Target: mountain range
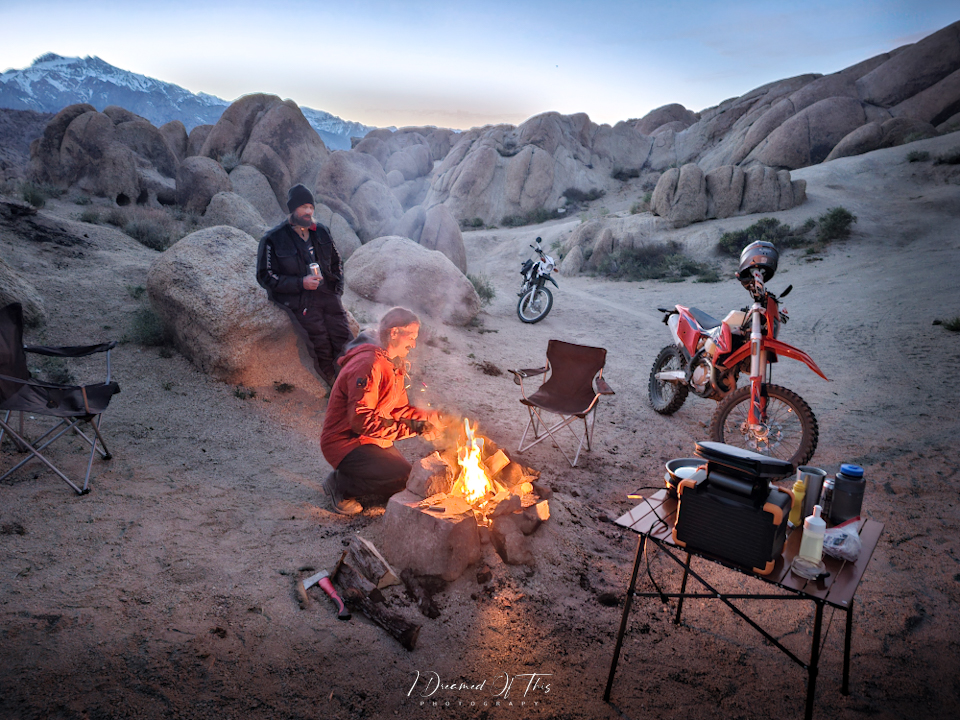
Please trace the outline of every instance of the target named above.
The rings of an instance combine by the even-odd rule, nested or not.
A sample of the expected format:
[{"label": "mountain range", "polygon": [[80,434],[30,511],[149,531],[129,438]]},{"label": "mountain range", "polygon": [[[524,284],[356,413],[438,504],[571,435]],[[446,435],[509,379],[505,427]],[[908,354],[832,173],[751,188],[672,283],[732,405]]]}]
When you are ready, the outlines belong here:
[{"label": "mountain range", "polygon": [[[26,69],[11,69],[0,74],[0,107],[5,108],[57,113],[66,106],[77,103],[89,103],[99,110],[111,105],[120,106],[141,116],[157,126],[179,119],[189,131],[198,125],[214,124],[231,102],[205,93],[193,93],[179,86],[118,68],[97,57],[63,57],[50,52],[37,59]],[[374,127],[344,120],[324,111],[301,107],[304,116],[330,149],[351,149],[351,137],[363,137]]]}]

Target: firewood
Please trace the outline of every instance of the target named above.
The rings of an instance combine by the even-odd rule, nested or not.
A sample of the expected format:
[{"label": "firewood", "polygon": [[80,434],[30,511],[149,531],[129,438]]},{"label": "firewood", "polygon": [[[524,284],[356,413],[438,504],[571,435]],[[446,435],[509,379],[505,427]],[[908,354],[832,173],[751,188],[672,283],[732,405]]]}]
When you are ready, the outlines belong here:
[{"label": "firewood", "polygon": [[[372,587],[371,583],[346,562],[338,563],[338,569],[335,580],[346,603],[359,610],[372,621],[382,627],[406,649],[411,651],[415,648],[421,626],[411,622],[402,616],[387,609],[382,603],[374,602],[364,589]],[[379,593],[379,590],[373,587],[371,593]]]},{"label": "firewood", "polygon": [[409,593],[416,601],[421,613],[432,620],[439,617],[441,613],[433,597],[434,593],[442,591],[446,585],[445,581],[437,576],[429,576],[417,577],[410,569],[406,569],[401,572],[401,578]]},{"label": "firewood", "polygon": [[400,580],[395,572],[371,543],[359,536],[355,536],[351,541],[347,551],[348,555],[346,562],[371,582],[379,589],[393,585],[400,584]]}]

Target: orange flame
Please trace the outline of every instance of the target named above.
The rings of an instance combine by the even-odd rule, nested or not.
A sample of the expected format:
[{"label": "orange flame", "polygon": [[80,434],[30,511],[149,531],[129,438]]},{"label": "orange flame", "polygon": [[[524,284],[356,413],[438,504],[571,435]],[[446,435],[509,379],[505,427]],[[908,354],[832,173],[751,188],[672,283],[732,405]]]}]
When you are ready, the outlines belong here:
[{"label": "orange flame", "polygon": [[474,503],[484,498],[493,487],[481,462],[481,451],[483,440],[475,436],[476,426],[471,428],[468,420],[464,419],[464,423],[466,434],[466,442],[458,448],[458,460],[461,468],[459,477],[454,485],[454,492],[460,492],[468,503]]}]

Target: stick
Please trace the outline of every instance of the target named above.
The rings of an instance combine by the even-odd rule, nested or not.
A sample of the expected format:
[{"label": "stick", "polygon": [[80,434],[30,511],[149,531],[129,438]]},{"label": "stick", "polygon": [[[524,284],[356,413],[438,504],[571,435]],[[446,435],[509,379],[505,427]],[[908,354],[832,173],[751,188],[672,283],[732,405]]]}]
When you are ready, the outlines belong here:
[{"label": "stick", "polygon": [[[358,609],[371,620],[382,627],[406,649],[414,650],[421,626],[410,622],[405,618],[386,609],[382,604],[375,602],[362,589],[373,585],[364,578],[352,567],[345,563],[340,563],[338,570],[336,581],[341,588],[344,600]],[[379,594],[379,590],[374,587],[371,594],[375,593]]]}]

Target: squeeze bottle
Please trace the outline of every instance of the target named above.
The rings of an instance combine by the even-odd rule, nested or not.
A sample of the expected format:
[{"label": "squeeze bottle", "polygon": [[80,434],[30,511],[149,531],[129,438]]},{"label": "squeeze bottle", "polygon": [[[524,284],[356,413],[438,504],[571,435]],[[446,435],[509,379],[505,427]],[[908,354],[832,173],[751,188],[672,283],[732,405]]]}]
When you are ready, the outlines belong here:
[{"label": "squeeze bottle", "polygon": [[805,494],[805,484],[803,480],[797,479],[793,486],[793,503],[788,518],[788,522],[791,527],[795,527],[799,525],[801,521],[804,496]]},{"label": "squeeze bottle", "polygon": [[815,505],[812,514],[805,519],[803,533],[799,552],[799,556],[815,564],[821,562],[826,522],[821,517],[822,509],[820,505]]}]

